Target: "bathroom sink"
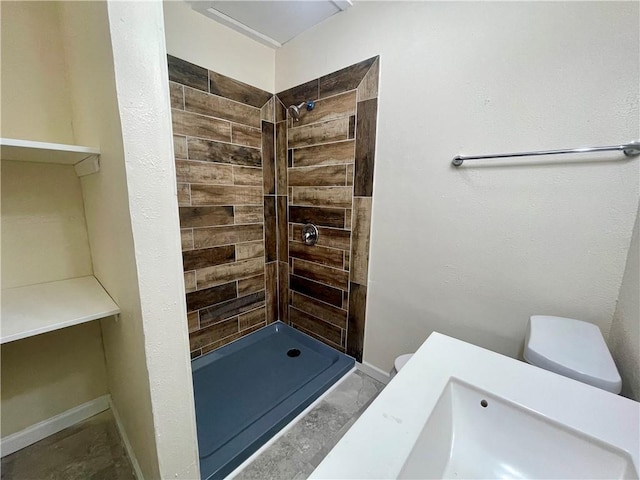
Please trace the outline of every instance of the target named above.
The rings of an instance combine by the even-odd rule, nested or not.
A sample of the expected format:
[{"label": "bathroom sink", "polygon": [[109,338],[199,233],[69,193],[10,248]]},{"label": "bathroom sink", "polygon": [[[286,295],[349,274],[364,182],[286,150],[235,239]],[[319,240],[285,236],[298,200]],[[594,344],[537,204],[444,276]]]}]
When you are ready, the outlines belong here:
[{"label": "bathroom sink", "polygon": [[551,478],[572,479],[622,479],[637,478],[630,456],[623,451],[565,427],[540,415],[453,378],[445,388],[419,436],[398,477],[403,479],[448,478],[500,479],[505,478],[547,479]]},{"label": "bathroom sink", "polygon": [[640,454],[640,403],[434,332],[376,399],[312,474],[313,479],[344,478],[401,478],[405,479],[448,478],[501,479],[505,478],[622,479],[638,478]]}]

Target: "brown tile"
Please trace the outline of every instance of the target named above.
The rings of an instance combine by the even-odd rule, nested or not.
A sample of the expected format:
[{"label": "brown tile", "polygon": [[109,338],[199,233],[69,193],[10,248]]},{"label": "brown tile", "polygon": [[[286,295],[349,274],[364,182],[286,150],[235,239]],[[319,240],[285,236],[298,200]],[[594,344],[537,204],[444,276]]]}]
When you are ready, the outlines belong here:
[{"label": "brown tile", "polygon": [[354,162],[355,156],[355,144],[353,140],[333,143],[297,149],[293,150],[293,166],[298,167],[349,163]]},{"label": "brown tile", "polygon": [[231,128],[229,122],[180,110],[172,109],[172,115],[173,133],[177,135],[183,135],[206,138],[206,139],[230,142],[231,138]]},{"label": "brown tile", "polygon": [[277,230],[276,207],[276,201],[274,196],[264,196],[264,231],[265,235],[264,239],[265,243],[265,262],[267,263],[272,262],[277,260]]},{"label": "brown tile", "polygon": [[297,241],[293,241],[289,243],[289,256],[337,268],[342,268],[343,262],[343,251],[335,249],[318,246],[309,246]]},{"label": "brown tile", "polygon": [[332,268],[314,263],[305,261],[295,258],[293,262],[293,274],[302,277],[347,291],[349,282],[349,272],[339,269]]},{"label": "brown tile", "polygon": [[259,224],[250,224],[248,225],[241,225],[201,228],[195,229],[193,233],[194,237],[194,248],[203,248],[213,246],[226,245],[250,241],[261,240],[263,237],[263,226]]},{"label": "brown tile", "polygon": [[206,185],[198,184],[191,184],[191,199],[192,205],[197,206],[230,205],[238,204],[241,205],[256,205],[262,203],[262,188],[258,187],[236,186]]},{"label": "brown tile", "polygon": [[195,271],[189,271],[184,273],[185,293],[189,293],[195,291],[196,289],[196,276]]},{"label": "brown tile", "polygon": [[273,123],[266,122],[262,121],[262,157],[263,177],[264,195],[275,194],[275,127]]},{"label": "brown tile", "polygon": [[372,196],[373,192],[373,181],[375,154],[377,112],[377,99],[371,99],[363,102],[359,102],[358,105],[355,169],[354,190],[354,196]]},{"label": "brown tile", "polygon": [[183,85],[172,82],[169,82],[170,100],[171,108],[180,109],[184,109],[184,89]]},{"label": "brown tile", "polygon": [[351,230],[352,224],[352,209],[346,209],[345,212],[345,224],[344,228],[348,230]]},{"label": "brown tile", "polygon": [[[288,148],[297,148],[307,146],[347,140],[348,136],[348,131],[349,119],[346,117],[337,119],[288,129]],[[294,164],[296,159],[296,153],[294,153]]]},{"label": "brown tile", "polygon": [[287,107],[281,102],[277,96],[275,98],[275,123],[283,121],[286,121],[287,117]]},{"label": "brown tile", "polygon": [[266,298],[266,307],[267,325],[277,320],[278,310],[278,289],[277,266],[277,262],[273,262],[265,264]]},{"label": "brown tile", "polygon": [[288,149],[287,152],[287,164],[289,168],[293,167],[293,149]]},{"label": "brown tile", "polygon": [[350,290],[348,322],[346,348],[347,354],[355,358],[357,362],[362,362],[362,358],[364,338],[366,311],[366,305],[367,287],[354,283],[350,283]]},{"label": "brown tile", "polygon": [[311,223],[320,226],[343,228],[344,224],[345,213],[344,209],[327,208],[317,207],[309,207],[293,206],[289,205],[289,221],[293,223],[301,223],[299,224]]},{"label": "brown tile", "polygon": [[263,173],[261,168],[240,166],[234,166],[232,167],[233,171],[233,185],[255,186],[262,187],[263,183]]},{"label": "brown tile", "polygon": [[370,237],[372,197],[354,197],[353,215],[352,238],[353,241],[351,261],[351,280],[356,283],[362,285],[367,285]]},{"label": "brown tile", "polygon": [[196,331],[199,329],[199,314],[196,310],[196,312],[192,312],[187,314],[187,318],[188,328],[189,333]]},{"label": "brown tile", "polygon": [[280,101],[286,108],[292,105],[297,105],[308,100],[316,100],[318,97],[318,79],[315,79],[283,91],[277,94],[277,96]]},{"label": "brown tile", "polygon": [[350,139],[354,139],[355,137],[355,115],[353,115],[349,117],[349,119],[348,138]]},{"label": "brown tile", "polygon": [[191,203],[191,194],[190,185],[186,183],[177,183],[177,198],[179,206],[189,206]]},{"label": "brown tile", "polygon": [[232,124],[232,143],[255,148],[261,148],[261,128],[255,128],[237,124]]},{"label": "brown tile", "polygon": [[[332,228],[318,227],[318,233],[319,233],[317,245],[329,247],[347,251],[351,249],[351,235],[350,231],[346,230]],[[303,224],[291,224],[292,234],[292,240],[301,241]]]},{"label": "brown tile", "polygon": [[242,146],[190,137],[187,140],[189,160],[197,160],[248,166],[261,167],[261,155],[260,150]]},{"label": "brown tile", "polygon": [[200,227],[226,225],[230,225],[234,223],[233,207],[229,206],[215,206],[211,207],[179,207],[180,224],[182,228],[191,227]]},{"label": "brown tile", "polygon": [[206,69],[167,54],[168,62],[168,66],[169,80],[175,82],[205,91],[208,91],[208,73]]},{"label": "brown tile", "polygon": [[[352,187],[327,187],[307,186],[305,187],[294,187],[292,197],[290,201],[293,205],[312,206],[324,206],[342,208],[350,208],[352,203]],[[194,188],[192,185],[192,202],[196,204],[196,197],[193,192]]]},{"label": "brown tile", "polygon": [[202,355],[202,351],[201,349],[197,349],[195,350],[190,352],[190,356],[191,360],[197,358]]},{"label": "brown tile", "polygon": [[229,185],[233,184],[232,166],[223,164],[204,162],[181,160],[175,160],[176,170],[176,175],[178,182],[193,183],[225,184]]},{"label": "brown tile", "polygon": [[349,164],[347,165],[346,166],[346,185],[349,186],[353,186],[354,174],[354,164]]},{"label": "brown tile", "polygon": [[234,100],[260,109],[268,100],[273,95],[258,88],[209,70],[209,89],[210,93]]},{"label": "brown tile", "polygon": [[220,340],[207,345],[201,349],[202,355],[206,354],[221,347],[241,338],[254,332],[258,330],[263,327],[261,325],[257,325],[244,330],[241,332],[230,335]]},{"label": "brown tile", "polygon": [[345,251],[344,269],[344,270],[349,271],[350,269],[350,253],[349,251]]},{"label": "brown tile", "polygon": [[203,268],[196,271],[197,285],[199,289],[210,287],[237,280],[243,278],[254,276],[263,272],[264,264],[264,259],[261,257],[215,266]]},{"label": "brown tile", "polygon": [[234,209],[235,221],[236,224],[251,224],[258,223],[262,224],[264,220],[263,206],[261,205],[254,206],[248,205],[237,205],[232,208]]},{"label": "brown tile", "polygon": [[202,328],[220,321],[249,311],[264,305],[265,294],[264,290],[243,297],[239,297],[207,308],[200,311],[200,323]]},{"label": "brown tile", "polygon": [[234,281],[229,283],[206,289],[193,292],[186,295],[187,309],[188,312],[194,311],[236,298],[237,296],[236,285]]},{"label": "brown tile", "polygon": [[174,151],[174,155],[176,158],[180,158],[187,159],[187,148],[186,137],[184,136],[173,135]]},{"label": "brown tile", "polygon": [[287,189],[287,169],[288,163],[287,154],[287,130],[285,122],[280,122],[276,124],[275,135],[276,133],[275,152],[276,182],[276,194],[281,195],[286,195]]},{"label": "brown tile", "polygon": [[262,257],[264,256],[264,244],[262,240],[254,242],[240,243],[235,246],[237,260],[243,260]]},{"label": "brown tile", "polygon": [[275,123],[275,96],[271,96],[269,100],[262,106],[261,111],[261,120],[273,123]]},{"label": "brown tile", "polygon": [[234,262],[236,258],[235,247],[232,245],[193,250],[183,252],[183,265],[185,271],[201,269],[204,268]]},{"label": "brown tile", "polygon": [[347,91],[356,89],[374,62],[379,57],[373,57],[358,63],[319,78],[319,98],[323,98]]},{"label": "brown tile", "polygon": [[289,283],[290,289],[294,291],[335,306],[340,307],[342,306],[342,291],[338,289],[317,283],[291,274]]},{"label": "brown tile", "polygon": [[239,327],[241,332],[249,328],[254,327],[259,325],[262,326],[266,325],[266,307],[261,307],[252,311],[239,315],[238,319],[239,321]]},{"label": "brown tile", "polygon": [[257,128],[260,126],[260,109],[234,101],[228,99],[223,97],[203,92],[189,88],[185,88],[184,95],[184,105],[185,110],[207,116],[214,117]]},{"label": "brown tile", "polygon": [[313,110],[305,112],[295,124],[295,126],[299,126],[336,119],[344,117],[349,117],[355,115],[356,107],[356,90],[339,95],[334,96],[326,99],[317,101]]},{"label": "brown tile", "polygon": [[265,278],[264,274],[263,274],[243,279],[237,281],[238,296],[244,296],[265,289]]},{"label": "brown tile", "polygon": [[288,226],[287,203],[287,197],[281,196],[276,197],[277,219],[277,250],[278,248],[277,256],[279,261],[287,261],[288,255]]},{"label": "brown tile", "polygon": [[343,353],[345,352],[345,348],[332,342],[331,342],[317,334],[298,325],[292,325],[292,327],[300,331],[305,334],[310,336],[323,343]]},{"label": "brown tile", "polygon": [[342,328],[346,328],[347,322],[347,311],[327,304],[309,297],[293,292],[292,295],[292,306],[308,314],[321,319],[327,322]]},{"label": "brown tile", "polygon": [[289,263],[280,261],[278,264],[278,319],[289,325],[288,313],[289,297],[289,287],[288,283],[289,277]]},{"label": "brown tile", "polygon": [[289,168],[288,170],[289,186],[344,186],[346,181],[346,172],[347,165],[326,165],[328,166]]},{"label": "brown tile", "polygon": [[342,334],[341,329],[322,320],[307,314],[292,307],[290,309],[290,320],[293,325],[299,326],[318,335],[327,340],[340,346]]},{"label": "brown tile", "polygon": [[343,300],[342,307],[344,310],[348,310],[349,300],[349,292],[347,291],[343,291]]},{"label": "brown tile", "polygon": [[238,319],[235,317],[222,322],[217,323],[206,328],[203,328],[194,333],[190,334],[190,347],[192,351],[222,339],[238,332]]},{"label": "brown tile", "polygon": [[376,60],[364,77],[357,90],[358,97],[358,101],[362,101],[378,97],[379,60],[377,57]]},{"label": "brown tile", "polygon": [[181,246],[183,251],[190,250],[194,248],[194,244],[193,231],[192,229],[181,229]]}]

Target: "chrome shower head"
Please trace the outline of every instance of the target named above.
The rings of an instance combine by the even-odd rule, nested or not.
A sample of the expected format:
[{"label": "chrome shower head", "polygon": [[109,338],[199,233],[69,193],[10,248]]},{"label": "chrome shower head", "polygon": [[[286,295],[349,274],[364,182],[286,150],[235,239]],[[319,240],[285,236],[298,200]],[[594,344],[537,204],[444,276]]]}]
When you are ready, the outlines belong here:
[{"label": "chrome shower head", "polygon": [[306,107],[306,110],[309,111],[313,110],[315,106],[315,102],[311,100],[300,103],[299,105],[292,105],[287,108],[290,117],[297,121],[298,121],[302,113],[302,107]]}]

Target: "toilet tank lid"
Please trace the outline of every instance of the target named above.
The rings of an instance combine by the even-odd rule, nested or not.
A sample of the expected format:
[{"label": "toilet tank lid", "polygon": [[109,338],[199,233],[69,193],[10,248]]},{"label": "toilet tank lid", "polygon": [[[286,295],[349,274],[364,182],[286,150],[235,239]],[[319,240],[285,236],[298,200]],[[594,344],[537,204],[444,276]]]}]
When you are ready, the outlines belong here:
[{"label": "toilet tank lid", "polygon": [[599,328],[595,325],[587,322],[569,318],[550,316],[537,315],[530,317],[525,342],[524,357],[529,363],[603,389],[615,393],[619,393],[621,389],[621,378]]}]

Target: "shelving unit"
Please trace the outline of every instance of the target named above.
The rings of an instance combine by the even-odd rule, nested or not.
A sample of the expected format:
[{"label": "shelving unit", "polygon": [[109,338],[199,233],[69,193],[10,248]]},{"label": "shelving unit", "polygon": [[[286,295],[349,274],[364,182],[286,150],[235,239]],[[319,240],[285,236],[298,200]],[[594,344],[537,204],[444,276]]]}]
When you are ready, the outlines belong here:
[{"label": "shelving unit", "polygon": [[79,177],[99,171],[99,166],[100,150],[95,147],[50,143],[16,139],[0,138],[0,157],[4,160],[73,165]]},{"label": "shelving unit", "polygon": [[2,321],[0,327],[0,343],[6,343],[113,315],[119,314],[120,310],[118,306],[111,298],[93,275],[71,279],[6,289],[2,289]]}]

